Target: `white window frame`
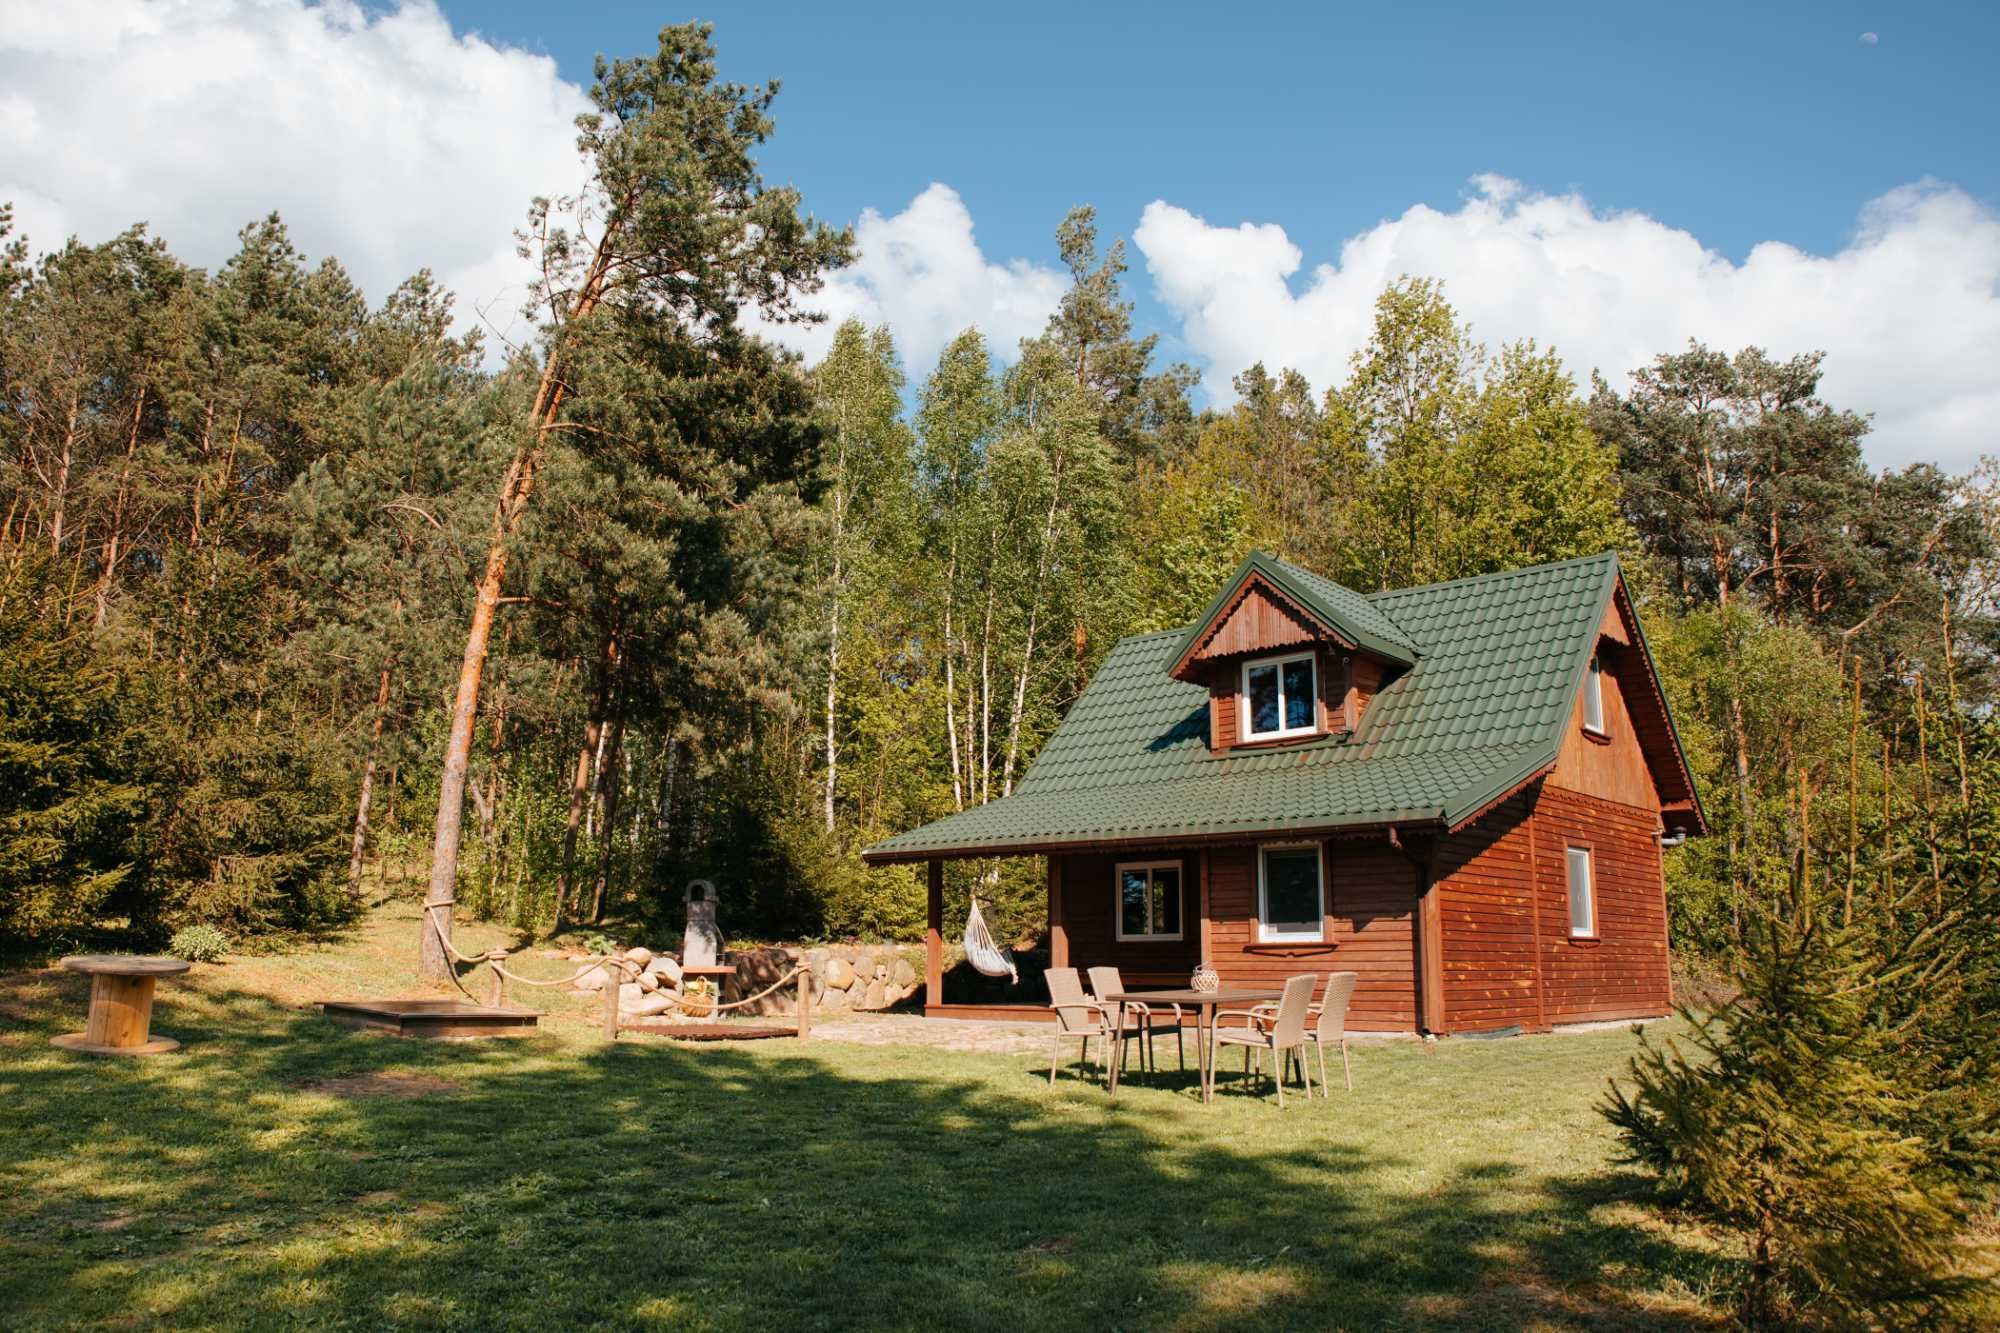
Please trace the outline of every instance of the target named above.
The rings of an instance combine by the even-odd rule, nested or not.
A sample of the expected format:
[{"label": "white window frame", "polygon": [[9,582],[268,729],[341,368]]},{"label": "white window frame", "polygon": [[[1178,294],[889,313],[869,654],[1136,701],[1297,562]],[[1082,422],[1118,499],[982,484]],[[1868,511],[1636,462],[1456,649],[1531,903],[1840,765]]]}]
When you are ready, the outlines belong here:
[{"label": "white window frame", "polygon": [[[1569,933],[1572,938],[1597,938],[1599,925],[1595,898],[1594,859],[1591,848],[1584,846],[1569,846],[1565,849],[1566,895],[1570,922]],[[1583,923],[1578,923],[1578,905],[1583,906]],[[1581,872],[1581,896],[1578,891],[1580,868]]]},{"label": "white window frame", "polygon": [[[1120,942],[1177,942],[1183,940],[1185,931],[1185,869],[1182,861],[1177,859],[1119,862],[1114,869],[1114,925],[1115,939]],[[1149,925],[1153,918],[1152,909],[1156,887],[1152,872],[1160,869],[1172,869],[1178,874],[1176,892],[1181,895],[1176,914],[1182,929],[1173,933],[1153,933],[1127,934],[1123,924],[1123,880],[1126,871],[1147,871],[1147,918]]]},{"label": "white window frame", "polygon": [[1607,736],[1603,694],[1601,657],[1594,653],[1587,668],[1583,691],[1583,729],[1594,736],[1603,737]]},{"label": "white window frame", "polygon": [[[1257,862],[1258,884],[1257,919],[1259,943],[1323,942],[1325,935],[1327,888],[1324,846],[1316,841],[1262,844],[1258,847]],[[1311,849],[1315,855],[1318,890],[1318,913],[1310,931],[1287,931],[1275,929],[1267,919],[1267,853]]]},{"label": "white window frame", "polygon": [[[1307,651],[1244,661],[1241,665],[1239,683],[1239,730],[1242,741],[1256,741],[1291,738],[1318,734],[1321,729],[1319,725],[1319,690],[1317,653]],[[1268,731],[1253,731],[1249,679],[1250,672],[1266,667],[1276,668],[1278,677],[1280,729]],[[1298,660],[1308,663],[1312,677],[1308,724],[1302,727],[1290,728],[1282,726],[1282,720],[1286,716],[1283,667]]]}]

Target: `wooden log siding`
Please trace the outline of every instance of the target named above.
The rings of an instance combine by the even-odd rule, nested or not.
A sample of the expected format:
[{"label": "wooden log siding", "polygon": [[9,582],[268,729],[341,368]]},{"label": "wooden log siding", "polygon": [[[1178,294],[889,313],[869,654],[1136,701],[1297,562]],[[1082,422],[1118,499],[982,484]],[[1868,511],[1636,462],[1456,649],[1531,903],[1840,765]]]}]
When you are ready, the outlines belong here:
[{"label": "wooden log siding", "polygon": [[1383,684],[1385,674],[1381,663],[1370,657],[1356,657],[1351,665],[1345,698],[1344,725],[1350,730],[1358,728],[1369,704]]},{"label": "wooden log siding", "polygon": [[[1245,656],[1205,664],[1210,695],[1210,749],[1219,752],[1247,745],[1290,745],[1308,737],[1290,737],[1282,740],[1247,742],[1241,738],[1242,668]],[[1315,678],[1319,693],[1316,705],[1316,724],[1320,732],[1352,730],[1350,654],[1336,646],[1323,644],[1315,648]]]},{"label": "wooden log siding", "polygon": [[[1549,786],[1511,799],[1469,828],[1447,839],[1440,857],[1447,1032],[1481,1031],[1514,1026],[1533,1031],[1562,1023],[1657,1016],[1671,1009],[1663,882],[1655,812]],[[1571,845],[1591,848],[1598,936],[1581,941],[1570,936],[1566,852]]]},{"label": "wooden log siding", "polygon": [[[1545,788],[1537,807],[1540,926],[1546,1010],[1551,1023],[1660,1016],[1671,1010],[1671,983],[1666,937],[1666,906],[1656,812],[1552,787]],[[1597,936],[1586,942],[1570,937],[1565,850],[1572,845],[1591,847]]]},{"label": "wooden log siding", "polygon": [[1326,934],[1324,943],[1260,944],[1257,921],[1257,849],[1253,846],[1222,846],[1209,851],[1212,958],[1223,984],[1279,989],[1286,978],[1308,972],[1319,974],[1322,989],[1326,972],[1342,970],[1360,974],[1348,1019],[1355,1029],[1408,1032],[1416,1027],[1412,926],[1417,872],[1405,855],[1383,843],[1332,840],[1324,844],[1327,903]]},{"label": "wooden log siding", "polygon": [[[1071,854],[1051,859],[1060,862],[1061,926],[1067,957],[1075,967],[1118,966],[1127,983],[1185,987],[1200,958],[1200,861],[1198,852],[1169,851]],[[1118,886],[1116,865],[1137,862],[1174,862],[1181,867],[1181,940],[1117,939]]]},{"label": "wooden log siding", "polygon": [[1442,934],[1444,1019],[1439,1030],[1450,1032],[1483,1031],[1518,1025],[1529,1030],[1538,1026],[1534,901],[1534,868],[1529,821],[1531,796],[1511,797],[1474,824],[1442,841],[1437,866]]}]

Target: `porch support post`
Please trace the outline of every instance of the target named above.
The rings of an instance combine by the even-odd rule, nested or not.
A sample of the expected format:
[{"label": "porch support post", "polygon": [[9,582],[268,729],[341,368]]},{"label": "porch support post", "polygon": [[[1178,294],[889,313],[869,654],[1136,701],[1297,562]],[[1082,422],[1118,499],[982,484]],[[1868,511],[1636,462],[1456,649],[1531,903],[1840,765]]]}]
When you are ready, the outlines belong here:
[{"label": "porch support post", "polygon": [[927,868],[926,1006],[931,1007],[943,1004],[942,985],[943,863],[940,859],[930,859]]},{"label": "porch support post", "polygon": [[1198,915],[1199,963],[1213,965],[1211,902],[1211,851],[1205,847],[1198,851]]},{"label": "porch support post", "polygon": [[1391,843],[1402,848],[1414,871],[1413,956],[1417,995],[1419,1030],[1443,1035],[1447,1030],[1443,981],[1441,902],[1435,879],[1440,840],[1434,836],[1399,838],[1391,828]]},{"label": "porch support post", "polygon": [[1434,865],[1428,861],[1418,868],[1419,975],[1421,1006],[1421,1023],[1424,1030],[1442,1035],[1446,1032],[1442,950],[1442,932],[1440,896],[1435,881]]},{"label": "porch support post", "polygon": [[1049,937],[1052,968],[1069,966],[1069,945],[1064,906],[1061,860],[1058,854],[1051,853],[1047,857]]},{"label": "porch support post", "polygon": [[1528,907],[1534,962],[1533,973],[1536,1031],[1548,1031],[1550,1027],[1546,1014],[1543,947],[1540,928],[1542,907],[1540,843],[1537,816],[1538,799],[1535,805],[1531,805],[1527,821],[1529,844]]}]

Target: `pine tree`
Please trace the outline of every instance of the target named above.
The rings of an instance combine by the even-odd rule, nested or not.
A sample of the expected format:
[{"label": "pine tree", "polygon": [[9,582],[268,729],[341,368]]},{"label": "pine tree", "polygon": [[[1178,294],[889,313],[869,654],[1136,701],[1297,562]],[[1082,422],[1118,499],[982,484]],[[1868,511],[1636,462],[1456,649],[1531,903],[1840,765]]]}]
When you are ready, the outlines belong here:
[{"label": "pine tree", "polygon": [[[652,391],[699,401],[712,347],[735,355],[744,340],[735,323],[741,305],[753,304],[774,320],[801,319],[795,297],[816,289],[822,270],[847,260],[852,241],[801,216],[797,191],[764,186],[750,152],[770,134],[775,83],[756,90],[719,82],[707,24],[663,28],[656,56],[598,64],[591,96],[596,109],[579,118],[579,148],[592,172],[576,231],[563,227],[556,205],[540,199],[531,207],[528,231],[546,277],[536,291],[546,324],[539,385],[502,481],[465,645],[442,768],[419,964],[425,976],[442,977],[450,968],[444,949],[455,891],[466,784],[483,673],[514,550],[551,444],[581,432],[574,412],[585,372],[605,367],[612,336],[650,341],[673,355],[651,358],[670,378]],[[628,387],[624,374],[597,375],[593,389],[618,393]]]},{"label": "pine tree", "polygon": [[53,557],[35,547],[0,555],[0,935],[33,941],[86,934],[117,891],[131,888],[144,812],[150,746],[145,726],[146,691],[143,676],[106,661],[92,646],[87,622],[65,610],[67,573]]},{"label": "pine tree", "polygon": [[1911,1322],[1941,1315],[1968,1287],[1953,1271],[1961,1222],[1957,1190],[1930,1171],[1924,1144],[1898,1131],[1920,1094],[1906,1071],[1891,1069],[1891,1035],[1875,1019],[1875,1009],[1897,986],[1923,988],[1932,978],[1921,942],[1908,942],[1884,958],[1868,934],[1806,909],[1796,895],[1779,910],[1757,912],[1735,977],[1741,993],[1716,1014],[1687,1014],[1693,1055],[1644,1040],[1629,1073],[1632,1089],[1613,1083],[1604,1109],[1632,1160],[1658,1173],[1664,1185],[1748,1240],[1751,1270],[1742,1297],[1745,1319],[1759,1327],[1795,1312],[1824,1312],[1840,1323]]}]

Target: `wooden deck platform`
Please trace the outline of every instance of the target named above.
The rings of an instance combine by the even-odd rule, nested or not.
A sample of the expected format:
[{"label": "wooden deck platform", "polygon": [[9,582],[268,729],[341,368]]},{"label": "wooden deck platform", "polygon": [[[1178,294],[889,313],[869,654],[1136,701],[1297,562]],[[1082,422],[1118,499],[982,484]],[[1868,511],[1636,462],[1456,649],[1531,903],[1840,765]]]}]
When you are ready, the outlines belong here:
[{"label": "wooden deck platform", "polygon": [[430,1039],[461,1040],[532,1034],[538,1025],[539,1014],[532,1010],[478,1006],[460,1001],[423,999],[324,1001],[320,1007],[327,1018],[344,1026],[381,1031],[400,1036]]}]

